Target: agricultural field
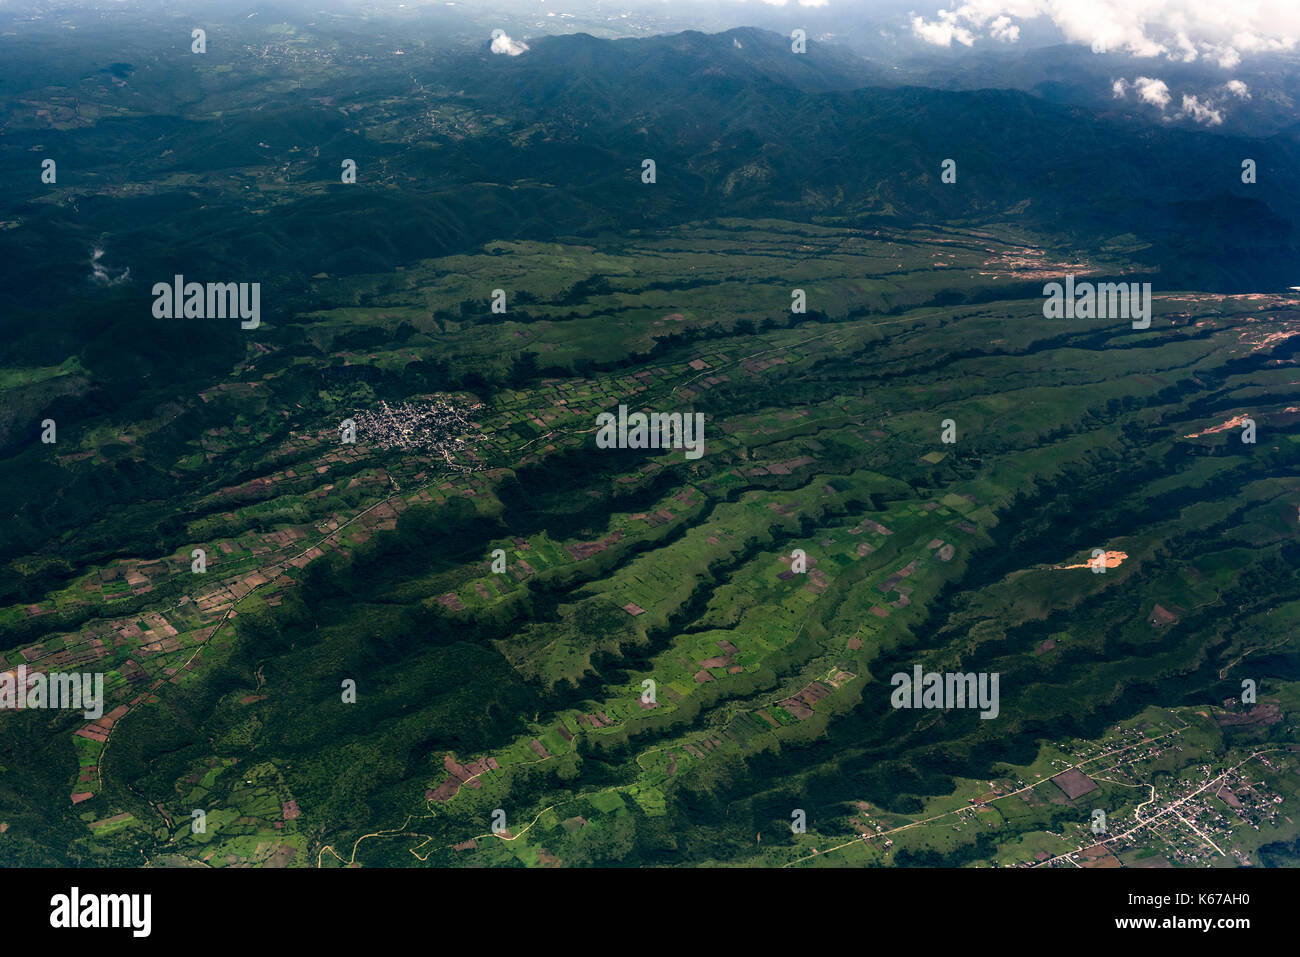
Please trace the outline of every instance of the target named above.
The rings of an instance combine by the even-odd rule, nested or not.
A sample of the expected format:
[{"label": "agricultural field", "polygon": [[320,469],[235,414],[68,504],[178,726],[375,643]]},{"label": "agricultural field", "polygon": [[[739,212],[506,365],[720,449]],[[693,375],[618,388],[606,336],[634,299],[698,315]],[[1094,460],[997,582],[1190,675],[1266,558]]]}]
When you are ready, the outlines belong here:
[{"label": "agricultural field", "polygon": [[[199,462],[227,471],[174,507],[164,549],[90,565],[42,600],[0,611],[19,641],[5,661],[108,668],[104,718],[64,722],[46,742],[48,794],[7,811],[6,839],[36,848],[42,828],[59,828],[80,860],[295,866],[662,863],[790,865],[1077,864],[1093,804],[1104,803],[1114,832],[1133,821],[1147,788],[1187,787],[1228,766],[1260,796],[1294,775],[1294,684],[1277,669],[1300,605],[1294,562],[1300,528],[1293,348],[1300,312],[1287,297],[1157,293],[1149,330],[1107,320],[1045,320],[1041,298],[1007,293],[1054,270],[1124,272],[1125,261],[1056,264],[1018,229],[862,231],[729,219],[602,245],[490,243],[477,253],[424,261],[393,278],[318,279],[333,303],[304,325],[316,355],[259,341],[223,384],[191,400],[213,424],[173,450],[175,471]],[[891,709],[889,677],[913,667],[1001,675],[997,716]],[[704,413],[703,454],[597,447],[597,416],[618,407]],[[383,448],[383,417],[343,444],[339,423],[374,410],[441,406],[464,413],[423,442]],[[77,470],[151,447],[161,420],[86,432],[59,445],[61,467]],[[1107,851],[1126,863],[1192,862],[1198,827],[1169,821]],[[1229,841],[1238,854],[1283,853],[1295,843],[1285,803],[1256,841]],[[1224,703],[1252,676],[1267,718],[1215,725]],[[1100,770],[1089,798],[1071,799],[1048,779],[1076,763]],[[428,363],[459,389],[410,390]],[[38,733],[28,714],[5,716],[10,741]],[[1245,414],[1258,424],[1254,445],[1222,425]],[[1092,549],[1124,556],[1095,574]],[[1238,761],[1271,745],[1272,766]],[[492,289],[506,290],[506,312],[490,312]],[[790,311],[792,289],[805,290],[807,313]],[[203,575],[191,570],[192,548],[209,555]],[[207,831],[191,833],[191,811],[205,811]]]}]

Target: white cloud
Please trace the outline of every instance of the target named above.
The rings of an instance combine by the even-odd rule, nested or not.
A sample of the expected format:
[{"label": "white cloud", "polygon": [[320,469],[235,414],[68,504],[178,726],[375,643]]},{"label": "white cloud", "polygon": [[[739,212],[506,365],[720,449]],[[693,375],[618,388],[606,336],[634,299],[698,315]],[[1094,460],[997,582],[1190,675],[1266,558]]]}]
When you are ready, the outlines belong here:
[{"label": "white cloud", "polygon": [[103,285],[116,285],[128,281],[130,277],[130,268],[126,267],[119,275],[113,276],[101,262],[104,252],[102,248],[97,247],[92,250],[92,257],[90,262],[92,270],[91,280]]},{"label": "white cloud", "polygon": [[974,38],[970,31],[957,25],[949,11],[940,11],[940,20],[927,21],[917,15],[913,17],[911,23],[913,32],[924,41],[939,46],[950,46],[954,40],[966,46],[973,46]]},{"label": "white cloud", "polygon": [[1199,57],[1199,51],[1195,44],[1190,40],[1186,34],[1180,31],[1176,35],[1173,42],[1177,50],[1176,54],[1172,52],[1168,55],[1172,59],[1178,59],[1186,63],[1194,62]]},{"label": "white cloud", "polygon": [[1139,99],[1144,102],[1158,107],[1163,110],[1170,103],[1171,97],[1167,84],[1159,79],[1140,76],[1133,81],[1134,89]]},{"label": "white cloud", "polygon": [[990,25],[989,35],[993,38],[1005,42],[1014,43],[1018,41],[1021,27],[1012,23],[1008,16],[999,16]]},{"label": "white cloud", "polygon": [[516,41],[500,30],[495,30],[492,37],[491,52],[498,55],[518,56],[525,52],[529,49],[528,45],[520,41]]},{"label": "white cloud", "polygon": [[1203,102],[1195,95],[1184,94],[1182,98],[1182,108],[1175,118],[1189,118],[1196,122],[1211,126],[1219,125],[1224,121],[1221,111],[1214,109],[1212,103],[1207,100]]},{"label": "white cloud", "polygon": [[1241,62],[1241,54],[1231,44],[1204,44],[1205,56],[1215,61],[1220,68],[1227,70],[1235,69]]},{"label": "white cloud", "polygon": [[[1130,83],[1122,78],[1112,81],[1112,90],[1114,98],[1126,98],[1129,88],[1134,91],[1141,102],[1157,107],[1163,115],[1173,98],[1168,87],[1161,79],[1140,76]],[[1176,119],[1188,119],[1210,127],[1223,124],[1224,113],[1208,96],[1204,98],[1195,94],[1182,94],[1181,109],[1171,118]],[[1219,94],[1235,96],[1242,99],[1250,99],[1249,89],[1243,81],[1234,79],[1217,88]]]},{"label": "white cloud", "polygon": [[926,42],[949,47],[954,40],[969,46],[981,32],[993,39],[1014,43],[1020,32],[1016,22],[1046,17],[1060,30],[1068,42],[1084,44],[1099,52],[1113,52],[1191,62],[1203,56],[1225,69],[1235,69],[1245,54],[1294,50],[1300,43],[1300,3],[1292,0],[1152,0],[965,0],[952,8],[939,9],[932,17],[913,11],[909,14],[913,33]]}]

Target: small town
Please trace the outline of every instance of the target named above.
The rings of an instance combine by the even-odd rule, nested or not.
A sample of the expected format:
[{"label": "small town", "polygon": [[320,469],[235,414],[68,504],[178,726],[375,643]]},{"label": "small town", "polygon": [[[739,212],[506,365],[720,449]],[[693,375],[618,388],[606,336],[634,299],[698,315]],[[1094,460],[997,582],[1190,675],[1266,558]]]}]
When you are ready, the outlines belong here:
[{"label": "small town", "polygon": [[442,454],[450,468],[460,471],[472,471],[476,469],[454,461],[455,454],[470,444],[477,431],[464,414],[481,406],[463,408],[444,402],[405,402],[392,405],[382,400],[376,408],[359,412],[354,417],[359,438],[384,450],[435,452]]}]

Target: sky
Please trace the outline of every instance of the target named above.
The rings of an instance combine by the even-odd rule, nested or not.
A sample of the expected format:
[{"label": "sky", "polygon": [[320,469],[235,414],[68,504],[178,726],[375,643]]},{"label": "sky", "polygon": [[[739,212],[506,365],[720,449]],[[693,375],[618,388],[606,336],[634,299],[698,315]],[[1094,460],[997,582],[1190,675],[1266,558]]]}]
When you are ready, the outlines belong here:
[{"label": "sky", "polygon": [[909,20],[916,36],[932,44],[973,46],[977,41],[1015,43],[1021,22],[1042,18],[1052,23],[1068,42],[1086,45],[1096,50],[1195,62],[1203,58],[1229,70],[1251,54],[1294,50],[1300,37],[1300,3],[1295,0],[967,0],[927,14],[920,9]]},{"label": "sky", "polygon": [[[1070,42],[1097,50],[1185,62],[1209,62],[1230,70],[1252,54],[1295,51],[1300,43],[1300,0],[963,0],[957,3],[928,0],[530,0],[520,0],[511,7],[579,13],[651,10],[721,20],[736,26],[768,21],[775,15],[793,21],[804,15],[819,25],[877,22],[883,28],[908,34],[923,44],[946,48],[1011,46],[1037,36],[1044,42]],[[460,0],[470,6],[476,0]]]},{"label": "sky", "polygon": [[[534,20],[546,18],[563,23],[566,14],[609,25],[643,23],[628,33],[689,28],[719,30],[739,26],[759,26],[783,31],[801,25],[811,36],[838,37],[852,42],[864,36],[908,42],[934,50],[1012,50],[1065,42],[1105,52],[1232,70],[1249,58],[1268,53],[1300,53],[1300,0],[288,0],[306,8],[349,6],[372,11],[435,8],[472,14],[500,11]],[[120,4],[256,9],[260,0],[0,0],[0,10],[17,6],[79,5],[108,10]]]}]

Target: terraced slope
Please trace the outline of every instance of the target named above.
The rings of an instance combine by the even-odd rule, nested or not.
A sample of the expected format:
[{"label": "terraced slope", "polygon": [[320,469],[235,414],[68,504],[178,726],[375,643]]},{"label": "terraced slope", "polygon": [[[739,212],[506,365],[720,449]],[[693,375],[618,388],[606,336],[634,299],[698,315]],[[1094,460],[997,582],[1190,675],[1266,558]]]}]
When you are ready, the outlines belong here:
[{"label": "terraced slope", "polygon": [[[723,220],[580,244],[502,242],[386,275],[313,280],[325,310],[262,328],[233,372],[153,418],[62,429],[41,462],[92,483],[162,459],[189,490],[165,510],[142,489],[125,509],[89,519],[60,543],[68,583],[0,614],[11,643],[6,663],[108,671],[105,718],[0,716],[0,765],[33,769],[22,781],[0,774],[0,808],[14,857],[25,862],[365,865],[1058,862],[1086,837],[1093,796],[1048,800],[1031,781],[1136,741],[1149,768],[1125,764],[1108,804],[1114,821],[1151,812],[1125,793],[1167,772],[1173,739],[1239,775],[1271,747],[1273,785],[1294,776],[1295,623],[1300,611],[1296,300],[1272,295],[1224,296],[1159,288],[1149,330],[1119,320],[1043,318],[1042,283],[1070,274],[1119,275],[1134,268],[1121,244],[1086,262],[1056,258],[1051,239],[1008,227],[862,231],[767,221]],[[890,676],[920,663],[927,670],[999,673],[998,715],[892,708]],[[704,413],[704,452],[598,448],[597,415],[618,409]],[[1295,788],[1250,849],[1294,843]],[[1257,681],[1268,714],[1211,707],[1239,697],[1243,677]],[[146,529],[147,553],[113,547],[123,523]],[[967,807],[978,826],[916,824]],[[75,370],[35,370],[15,388],[33,388]],[[398,435],[413,410],[440,424]],[[1024,788],[1024,815],[993,808]],[[344,419],[360,423],[355,445],[339,441]],[[1104,574],[1089,567],[1096,548],[1110,555]],[[804,290],[808,312],[791,313],[793,290]],[[1241,441],[1243,416],[1255,422],[1256,442]],[[206,551],[206,572],[192,572],[193,549]]]}]

